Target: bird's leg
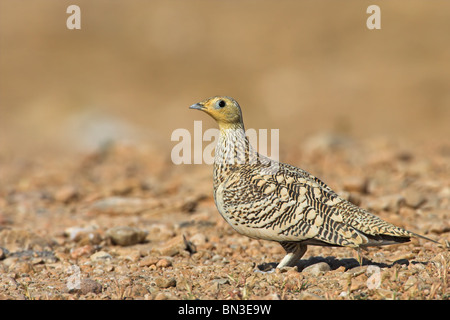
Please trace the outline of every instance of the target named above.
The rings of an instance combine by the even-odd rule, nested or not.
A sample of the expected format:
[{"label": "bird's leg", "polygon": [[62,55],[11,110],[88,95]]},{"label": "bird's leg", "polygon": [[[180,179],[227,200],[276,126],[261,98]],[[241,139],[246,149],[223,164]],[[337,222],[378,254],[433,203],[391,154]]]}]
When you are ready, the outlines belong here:
[{"label": "bird's leg", "polygon": [[297,261],[303,256],[307,249],[307,245],[301,244],[302,243],[290,242],[282,242],[280,243],[287,253],[277,266],[278,269],[282,268],[286,266],[294,266]]},{"label": "bird's leg", "polygon": [[367,249],[362,247],[358,247],[356,248],[357,256],[358,254],[357,260],[360,266],[364,265],[363,264],[364,257],[363,252],[363,250],[367,251]]}]

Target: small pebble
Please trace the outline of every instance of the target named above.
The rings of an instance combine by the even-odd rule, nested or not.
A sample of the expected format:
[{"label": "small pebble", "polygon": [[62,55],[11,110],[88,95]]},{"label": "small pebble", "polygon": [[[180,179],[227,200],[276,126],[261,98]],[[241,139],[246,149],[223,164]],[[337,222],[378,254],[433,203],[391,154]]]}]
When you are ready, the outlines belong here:
[{"label": "small pebble", "polygon": [[128,246],[144,242],[144,241],[148,233],[137,228],[126,226],[117,226],[106,231],[106,235],[111,239],[112,243],[117,245],[124,246]]},{"label": "small pebble", "polygon": [[137,284],[138,285],[134,285],[131,290],[131,296],[135,298],[140,298],[145,297],[146,293],[147,295],[149,291],[144,286]]},{"label": "small pebble", "polygon": [[229,284],[229,279],[225,278],[219,278],[217,279],[213,279],[212,282],[215,283],[219,284],[220,285]]},{"label": "small pebble", "polygon": [[87,256],[92,254],[94,251],[95,250],[93,246],[91,245],[87,245],[80,247],[76,248],[71,251],[70,256],[73,259],[77,259],[83,256]]},{"label": "small pebble", "polygon": [[373,289],[378,289],[381,285],[382,276],[380,271],[376,272],[373,272],[369,277],[366,282],[367,288],[372,290]]},{"label": "small pebble", "polygon": [[2,262],[3,265],[7,267],[9,267],[15,263],[19,260],[17,257],[11,256],[12,257],[5,258]]},{"label": "small pebble", "polygon": [[367,267],[365,272],[367,276],[369,276],[375,273],[379,273],[381,272],[381,268],[375,265],[371,265],[367,266]]},{"label": "small pebble", "polygon": [[174,278],[169,278],[169,279],[162,277],[160,277],[155,280],[155,282],[156,286],[160,288],[164,288],[175,287],[176,285],[176,279]]},{"label": "small pebble", "polygon": [[352,268],[348,270],[343,274],[345,275],[344,277],[348,275],[354,277],[356,277],[360,275],[365,273],[368,267],[369,266],[358,266],[353,268]]},{"label": "small pebble", "polygon": [[90,256],[90,259],[93,261],[105,260],[112,259],[112,256],[108,253],[104,251],[98,251]]},{"label": "small pebble", "polygon": [[174,256],[178,254],[180,252],[186,249],[185,241],[183,236],[179,236],[173,237],[173,238],[169,240],[161,247],[155,249],[160,255],[165,256]]},{"label": "small pebble", "polygon": [[67,228],[64,232],[65,235],[71,240],[77,242],[81,245],[82,244],[95,244],[93,245],[99,244],[102,240],[102,236],[101,236],[99,231],[96,227],[92,226],[88,226],[90,227],[73,227]]},{"label": "small pebble", "polygon": [[81,294],[94,293],[100,293],[102,290],[102,286],[96,281],[89,278],[85,279],[81,279],[80,284],[80,292]]},{"label": "small pebble", "polygon": [[27,274],[33,271],[33,267],[32,264],[26,261],[18,261],[18,262],[13,264],[9,267],[9,271],[12,272],[19,274]]},{"label": "small pebble", "polygon": [[164,259],[160,259],[156,264],[157,267],[162,268],[166,268],[172,266],[172,264],[170,260],[163,258]]},{"label": "small pebble", "polygon": [[159,259],[153,256],[145,256],[147,257],[142,258],[140,262],[139,261],[139,266],[142,267],[147,267],[152,265],[156,265]]},{"label": "small pebble", "polygon": [[302,273],[311,274],[309,275],[317,276],[321,275],[331,270],[330,266],[325,262],[320,262],[309,266],[302,270]]}]

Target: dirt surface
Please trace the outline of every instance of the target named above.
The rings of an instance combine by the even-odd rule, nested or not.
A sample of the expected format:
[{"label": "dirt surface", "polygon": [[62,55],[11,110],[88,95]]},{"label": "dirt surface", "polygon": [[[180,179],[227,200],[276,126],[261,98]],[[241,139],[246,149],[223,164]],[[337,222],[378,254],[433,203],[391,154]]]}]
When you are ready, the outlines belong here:
[{"label": "dirt surface", "polygon": [[142,146],[116,143],[96,152],[64,161],[33,159],[9,165],[3,177],[7,187],[1,189],[0,243],[1,297],[10,299],[297,299],[449,299],[448,283],[450,226],[448,217],[450,188],[448,180],[450,151],[445,144],[437,144],[408,151],[390,142],[370,141],[358,145],[347,139],[345,144],[333,145],[323,137],[287,154],[286,158],[324,176],[339,193],[393,223],[438,241],[441,245],[421,239],[414,239],[411,243],[372,249],[365,253],[363,266],[359,266],[356,253],[353,249],[310,247],[304,258],[296,267],[270,273],[260,272],[264,263],[278,263],[283,256],[283,249],[276,243],[254,240],[236,234],[217,213],[211,194],[211,168],[206,166],[185,168],[154,157],[154,151]]},{"label": "dirt surface", "polygon": [[[65,27],[67,3],[50,1],[0,1],[0,299],[346,299],[450,299],[448,281],[450,265],[450,90],[450,43],[448,37],[450,4],[443,2],[410,1],[408,7],[382,3],[382,30],[370,31],[365,26],[367,4],[351,0],[345,8],[332,1],[309,2],[251,2],[186,1],[173,3],[165,1],[116,3],[79,1],[82,12],[82,30],[72,31]],[[296,267],[266,272],[285,255],[280,244],[246,238],[235,233],[217,212],[212,196],[212,166],[205,164],[173,164],[171,132],[182,127],[194,133],[194,120],[202,120],[203,132],[215,124],[202,112],[187,109],[190,105],[216,93],[233,96],[241,103],[247,128],[279,129],[279,160],[301,167],[323,180],[339,194],[388,221],[438,242],[417,238],[405,244],[370,249],[363,253],[363,265],[359,266],[354,249],[311,247]],[[199,149],[192,138],[192,153]]]}]

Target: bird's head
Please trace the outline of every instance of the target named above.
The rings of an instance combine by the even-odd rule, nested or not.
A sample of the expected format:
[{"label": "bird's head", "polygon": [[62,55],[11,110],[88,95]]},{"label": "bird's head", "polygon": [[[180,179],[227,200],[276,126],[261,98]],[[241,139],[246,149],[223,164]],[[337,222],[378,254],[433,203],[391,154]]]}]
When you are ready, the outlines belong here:
[{"label": "bird's head", "polygon": [[242,114],[240,107],[236,100],[230,97],[222,96],[215,96],[202,101],[190,106],[191,109],[201,110],[205,112],[215,119],[221,129],[234,128],[239,127],[243,127],[243,123]]}]

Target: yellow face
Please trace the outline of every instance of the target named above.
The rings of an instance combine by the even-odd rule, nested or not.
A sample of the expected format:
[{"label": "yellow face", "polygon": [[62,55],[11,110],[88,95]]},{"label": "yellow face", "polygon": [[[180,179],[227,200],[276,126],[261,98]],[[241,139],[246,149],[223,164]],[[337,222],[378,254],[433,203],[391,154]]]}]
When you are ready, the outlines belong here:
[{"label": "yellow face", "polygon": [[202,101],[189,107],[192,109],[196,109],[204,111],[217,121],[220,127],[225,127],[234,125],[238,125],[242,124],[242,116],[240,107],[238,103],[233,98],[222,96],[215,96]]}]

